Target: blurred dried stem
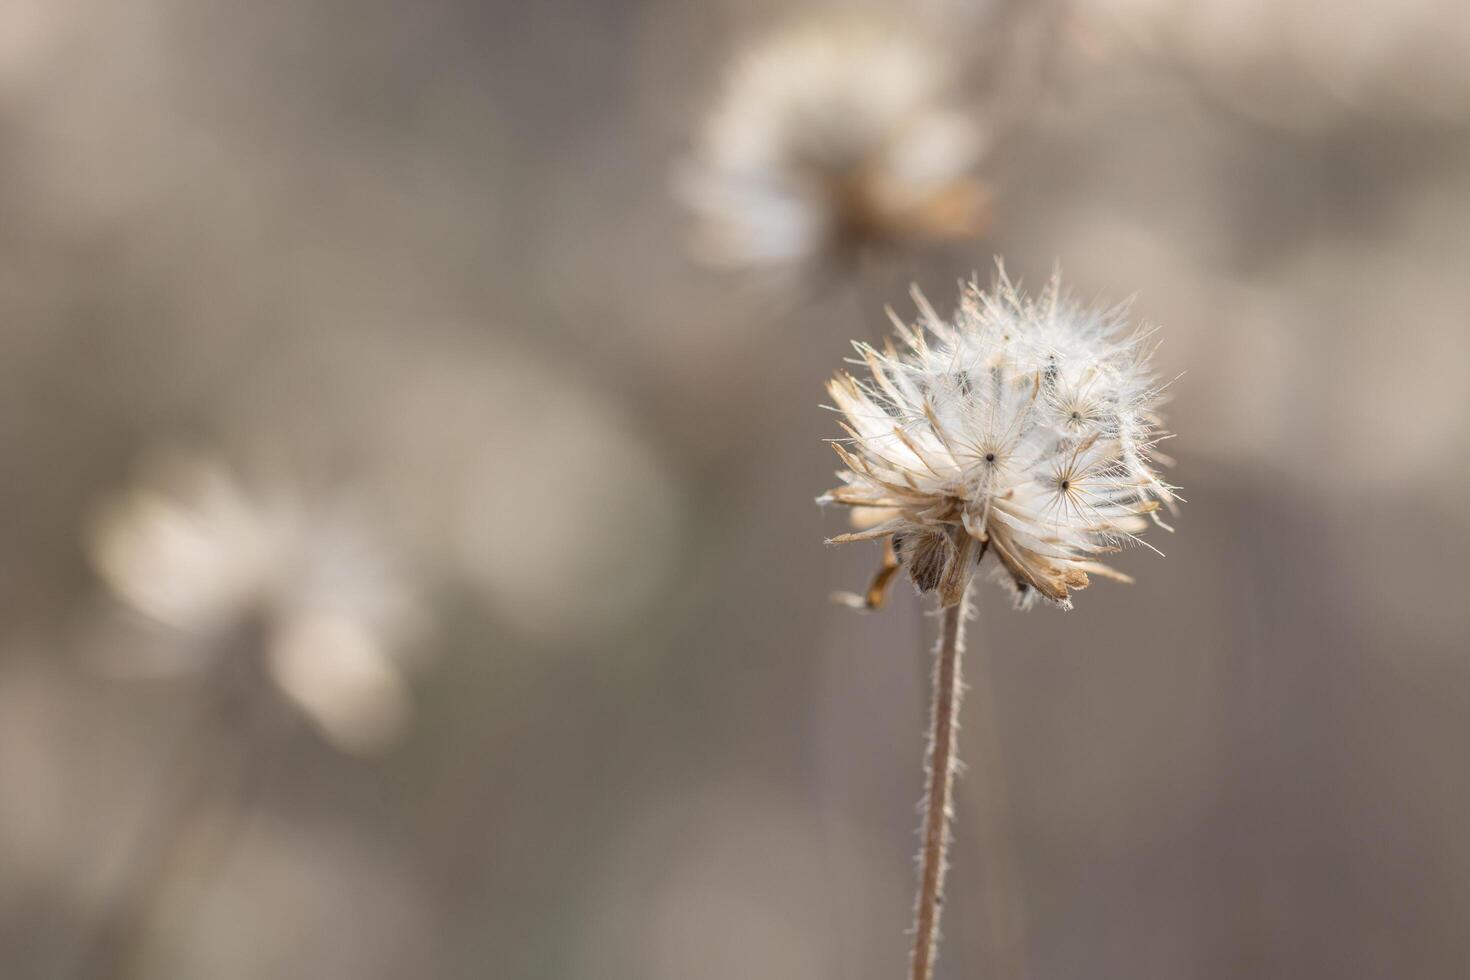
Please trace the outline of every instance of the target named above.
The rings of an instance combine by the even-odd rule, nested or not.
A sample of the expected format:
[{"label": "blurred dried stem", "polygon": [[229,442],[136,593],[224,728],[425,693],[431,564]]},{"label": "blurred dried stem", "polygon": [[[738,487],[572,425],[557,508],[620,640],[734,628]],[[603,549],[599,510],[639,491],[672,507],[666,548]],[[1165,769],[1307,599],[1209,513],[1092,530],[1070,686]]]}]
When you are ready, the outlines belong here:
[{"label": "blurred dried stem", "polygon": [[[185,878],[202,879],[223,860],[295,728],[295,717],[274,694],[258,651],[225,649],[202,680],[201,705],[192,731],[180,739],[180,755],[156,792],[157,802],[139,840],[133,842],[111,899],[81,946],[78,966],[72,973],[80,980],[135,980],[146,975],[151,933],[160,909],[169,901],[172,892]],[[230,640],[230,646],[251,644],[258,636],[252,629]]]}]

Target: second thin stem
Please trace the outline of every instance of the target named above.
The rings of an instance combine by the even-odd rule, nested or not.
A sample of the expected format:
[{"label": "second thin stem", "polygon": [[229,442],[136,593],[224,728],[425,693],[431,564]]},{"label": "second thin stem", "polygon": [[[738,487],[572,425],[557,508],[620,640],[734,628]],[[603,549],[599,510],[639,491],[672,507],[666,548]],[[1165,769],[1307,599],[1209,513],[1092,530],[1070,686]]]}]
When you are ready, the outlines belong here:
[{"label": "second thin stem", "polygon": [[915,906],[914,942],[909,980],[930,980],[935,959],[945,874],[947,870],[953,783],[956,764],[956,741],[957,717],[962,688],[960,658],[963,648],[963,625],[968,605],[968,591],[966,587],[959,602],[944,608],[934,671],[929,745],[926,761],[926,789],[923,807],[922,842],[919,858],[919,888]]}]

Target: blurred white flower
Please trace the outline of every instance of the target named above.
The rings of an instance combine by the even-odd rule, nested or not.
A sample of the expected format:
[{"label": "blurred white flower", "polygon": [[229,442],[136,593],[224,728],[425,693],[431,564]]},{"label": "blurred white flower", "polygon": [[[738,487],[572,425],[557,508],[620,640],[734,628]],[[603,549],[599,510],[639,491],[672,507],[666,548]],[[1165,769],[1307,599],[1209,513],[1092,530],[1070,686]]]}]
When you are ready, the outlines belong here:
[{"label": "blurred white flower", "polygon": [[922,319],[912,327],[894,319],[902,350],[854,344],[871,376],[862,382],[843,372],[827,387],[850,438],[832,443],[847,468],[839,473],[842,484],[819,499],[856,508],[860,529],[832,541],[885,540],[885,566],[867,597],[843,597],[857,606],[875,607],[897,568],[905,568],[920,592],[937,591],[944,606],[959,602],[973,565],[993,551],[999,580],[1014,588],[1019,604],[1030,604],[1038,596],[1069,608],[1071,591],[1088,586],[1088,572],[1122,578],[1093,559],[1137,538],[1158,509],[1175,498],[1151,468],[1151,450],[1162,437],[1154,411],[1161,393],[1148,369],[1150,331],[1124,333],[1123,309],[1088,310],[1065,298],[1055,277],[1035,302],[1020,295],[1001,271],[997,285],[988,295],[971,282],[952,321],[942,320],[916,290]]},{"label": "blurred white flower", "polygon": [[895,26],[858,20],[829,20],[801,24],[743,52],[730,69],[721,101],[708,118],[696,157],[677,174],[676,189],[699,218],[697,248],[701,258],[720,266],[774,267],[845,256],[864,244],[912,238],[956,238],[978,234],[985,219],[987,196],[971,174],[983,148],[983,132],[973,116],[956,110],[951,102],[951,70],[942,50]]},{"label": "blurred white flower", "polygon": [[191,665],[201,667],[232,638],[255,626],[262,630],[265,667],[278,688],[340,748],[357,752],[378,748],[399,731],[408,714],[408,692],[394,648],[418,626],[419,610],[409,587],[361,519],[346,505],[321,506],[280,486],[265,489],[246,486],[222,463],[211,458],[170,454],[151,460],[134,486],[104,501],[88,536],[89,554],[101,578],[121,602],[149,619],[193,638]]}]

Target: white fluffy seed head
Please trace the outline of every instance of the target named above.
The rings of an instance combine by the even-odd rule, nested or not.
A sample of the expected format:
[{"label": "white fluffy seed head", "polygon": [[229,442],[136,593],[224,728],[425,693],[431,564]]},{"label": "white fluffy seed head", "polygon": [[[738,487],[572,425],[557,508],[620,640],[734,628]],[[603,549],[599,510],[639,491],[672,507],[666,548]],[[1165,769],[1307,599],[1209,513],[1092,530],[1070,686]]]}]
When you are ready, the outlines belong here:
[{"label": "white fluffy seed head", "polygon": [[916,290],[920,320],[911,326],[894,319],[898,341],[879,349],[856,343],[866,378],[841,373],[827,386],[849,437],[832,443],[844,463],[839,486],[818,499],[853,507],[857,530],[832,541],[887,540],[891,564],[906,568],[920,592],[937,591],[943,604],[957,602],[976,562],[993,553],[997,577],[1013,589],[1021,606],[1042,598],[1069,608],[1071,592],[1086,587],[1090,573],[1123,579],[1096,559],[1139,537],[1162,506],[1173,506],[1174,492],[1153,471],[1154,446],[1164,437],[1156,411],[1161,391],[1148,366],[1152,331],[1127,329],[1125,308],[1087,309],[1064,295],[1055,276],[1034,302],[1020,294],[1001,270],[990,293],[971,281],[952,320],[942,319]]},{"label": "white fluffy seed head", "polygon": [[859,244],[909,238],[954,238],[976,234],[983,223],[986,201],[982,188],[969,175],[982,150],[983,133],[971,115],[957,111],[951,101],[951,73],[942,51],[898,27],[859,19],[828,19],[799,24],[744,52],[730,69],[722,99],[710,115],[696,157],[678,174],[677,191],[699,218],[698,255],[714,265],[775,268],[840,257]]}]

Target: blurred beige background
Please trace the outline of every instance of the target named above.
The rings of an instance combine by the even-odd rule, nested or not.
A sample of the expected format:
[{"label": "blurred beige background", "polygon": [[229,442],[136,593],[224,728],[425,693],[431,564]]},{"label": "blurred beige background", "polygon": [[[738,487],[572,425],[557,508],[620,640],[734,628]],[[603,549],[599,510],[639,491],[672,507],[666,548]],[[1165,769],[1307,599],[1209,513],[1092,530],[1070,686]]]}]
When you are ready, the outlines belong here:
[{"label": "blurred beige background", "polygon": [[96,663],[153,641],[107,599],[83,548],[96,503],[157,445],[195,447],[352,495],[396,542],[433,622],[412,644],[411,719],[385,751],[357,758],[297,728],[233,814],[201,808],[208,844],[178,866],[134,949],[136,975],[165,978],[898,978],[905,967],[931,622],[905,587],[889,610],[861,617],[826,600],[865,581],[875,554],[821,545],[842,521],[812,504],[834,469],[822,387],[855,338],[877,341],[914,280],[948,311],[955,281],[1005,255],[1011,272],[1036,284],[1057,264],[1081,298],[1136,298],[1135,316],[1163,326],[1160,372],[1174,377],[1170,476],[1188,501],[1173,535],[1121,557],[1137,586],[1096,585],[1071,612],[1014,613],[987,587],[972,645],[955,859],[940,978],[1453,978],[1470,968],[1469,615],[1458,592],[1470,523],[1461,495],[1470,472],[1470,7],[1451,1],[1090,0],[1024,8],[934,2],[922,8],[965,54],[1020,53],[1029,82],[987,94],[1017,111],[982,166],[995,214],[984,239],[883,255],[855,278],[792,300],[695,265],[669,180],[737,43],[787,19],[778,3],[140,0],[2,0],[0,36],[0,976],[73,977],[158,809],[180,751],[201,746],[198,679],[121,677]]}]

